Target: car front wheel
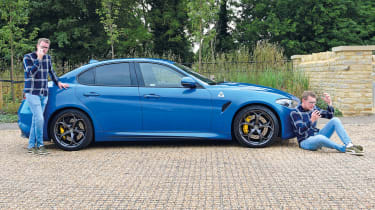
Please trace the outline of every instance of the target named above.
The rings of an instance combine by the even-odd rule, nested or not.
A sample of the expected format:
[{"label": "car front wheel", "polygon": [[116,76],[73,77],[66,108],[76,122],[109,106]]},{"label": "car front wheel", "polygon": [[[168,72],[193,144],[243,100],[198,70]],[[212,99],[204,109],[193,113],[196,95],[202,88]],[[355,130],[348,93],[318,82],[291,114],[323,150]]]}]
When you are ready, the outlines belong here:
[{"label": "car front wheel", "polygon": [[250,106],[243,109],[235,116],[233,128],[233,132],[236,140],[243,145],[249,147],[265,147],[273,143],[278,135],[279,129],[279,124],[277,119],[274,113],[269,109],[263,106],[257,106]]},{"label": "car front wheel", "polygon": [[91,122],[87,115],[80,111],[72,109],[67,109],[69,110],[64,110],[54,116],[50,124],[50,129],[49,127],[50,134],[55,144],[61,149],[70,151],[79,150],[87,146],[92,142],[93,138],[93,127]]}]

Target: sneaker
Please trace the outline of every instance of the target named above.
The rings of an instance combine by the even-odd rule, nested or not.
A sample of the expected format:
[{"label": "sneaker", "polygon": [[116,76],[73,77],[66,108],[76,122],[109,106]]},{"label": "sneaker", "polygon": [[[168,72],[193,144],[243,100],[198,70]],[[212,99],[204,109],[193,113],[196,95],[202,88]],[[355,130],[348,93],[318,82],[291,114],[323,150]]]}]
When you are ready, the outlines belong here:
[{"label": "sneaker", "polygon": [[38,154],[38,152],[36,148],[34,147],[30,148],[27,148],[27,152],[30,154],[34,153],[32,154]]},{"label": "sneaker", "polygon": [[45,147],[44,146],[40,146],[38,149],[39,155],[46,155],[50,153],[45,149]]},{"label": "sneaker", "polygon": [[362,153],[363,151],[363,147],[360,145],[353,145],[353,147],[354,147],[361,151]]},{"label": "sneaker", "polygon": [[363,151],[359,150],[358,148],[354,146],[351,146],[346,148],[346,153],[348,153],[352,155],[362,156],[364,155]]}]

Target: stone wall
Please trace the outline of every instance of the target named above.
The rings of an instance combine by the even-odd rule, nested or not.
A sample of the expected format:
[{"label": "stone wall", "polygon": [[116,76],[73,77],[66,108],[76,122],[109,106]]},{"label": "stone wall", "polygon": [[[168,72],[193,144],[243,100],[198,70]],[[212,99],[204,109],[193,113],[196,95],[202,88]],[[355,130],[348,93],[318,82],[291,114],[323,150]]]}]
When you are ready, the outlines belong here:
[{"label": "stone wall", "polygon": [[374,94],[375,68],[375,56],[373,56],[373,51],[375,51],[375,45],[370,46],[342,46],[332,48],[332,51],[318,53],[314,53],[309,55],[296,55],[292,56],[293,66],[295,70],[303,70],[310,79],[310,89],[316,91],[323,92],[327,92],[331,94],[335,108],[336,106],[342,112],[344,116],[361,115],[367,115],[375,112],[374,104],[375,92]]}]

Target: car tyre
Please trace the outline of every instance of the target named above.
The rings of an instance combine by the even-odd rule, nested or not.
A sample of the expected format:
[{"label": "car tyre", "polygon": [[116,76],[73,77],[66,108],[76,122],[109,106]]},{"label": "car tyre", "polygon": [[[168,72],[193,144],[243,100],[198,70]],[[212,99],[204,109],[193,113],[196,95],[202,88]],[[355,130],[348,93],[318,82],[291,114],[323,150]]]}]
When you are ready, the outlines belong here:
[{"label": "car tyre", "polygon": [[79,150],[88,146],[93,140],[93,127],[91,121],[87,115],[81,111],[73,109],[68,109],[60,112],[54,116],[51,122],[49,127],[50,135],[56,145],[60,148],[67,151],[72,151]]},{"label": "car tyre", "polygon": [[248,147],[252,147],[256,148],[265,147],[271,145],[277,138],[279,130],[279,123],[275,115],[270,109],[263,106],[256,105],[246,107],[236,114],[233,124],[233,133],[236,140],[241,144]]}]

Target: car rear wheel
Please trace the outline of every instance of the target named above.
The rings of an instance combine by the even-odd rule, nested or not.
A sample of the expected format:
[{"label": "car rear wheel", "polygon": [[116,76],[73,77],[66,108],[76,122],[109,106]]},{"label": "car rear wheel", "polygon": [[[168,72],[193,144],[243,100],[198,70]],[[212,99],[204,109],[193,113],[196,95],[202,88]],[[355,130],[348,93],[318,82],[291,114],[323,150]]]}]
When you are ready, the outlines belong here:
[{"label": "car rear wheel", "polygon": [[50,135],[57,146],[62,149],[70,151],[79,150],[87,146],[92,142],[93,138],[93,127],[91,122],[87,115],[80,111],[72,109],[67,109],[69,110],[64,110],[54,116],[50,124]]},{"label": "car rear wheel", "polygon": [[275,141],[279,131],[279,124],[277,119],[274,113],[269,109],[263,106],[250,106],[243,109],[235,116],[233,130],[234,135],[236,140],[243,145],[249,147],[265,147],[271,144]]}]

